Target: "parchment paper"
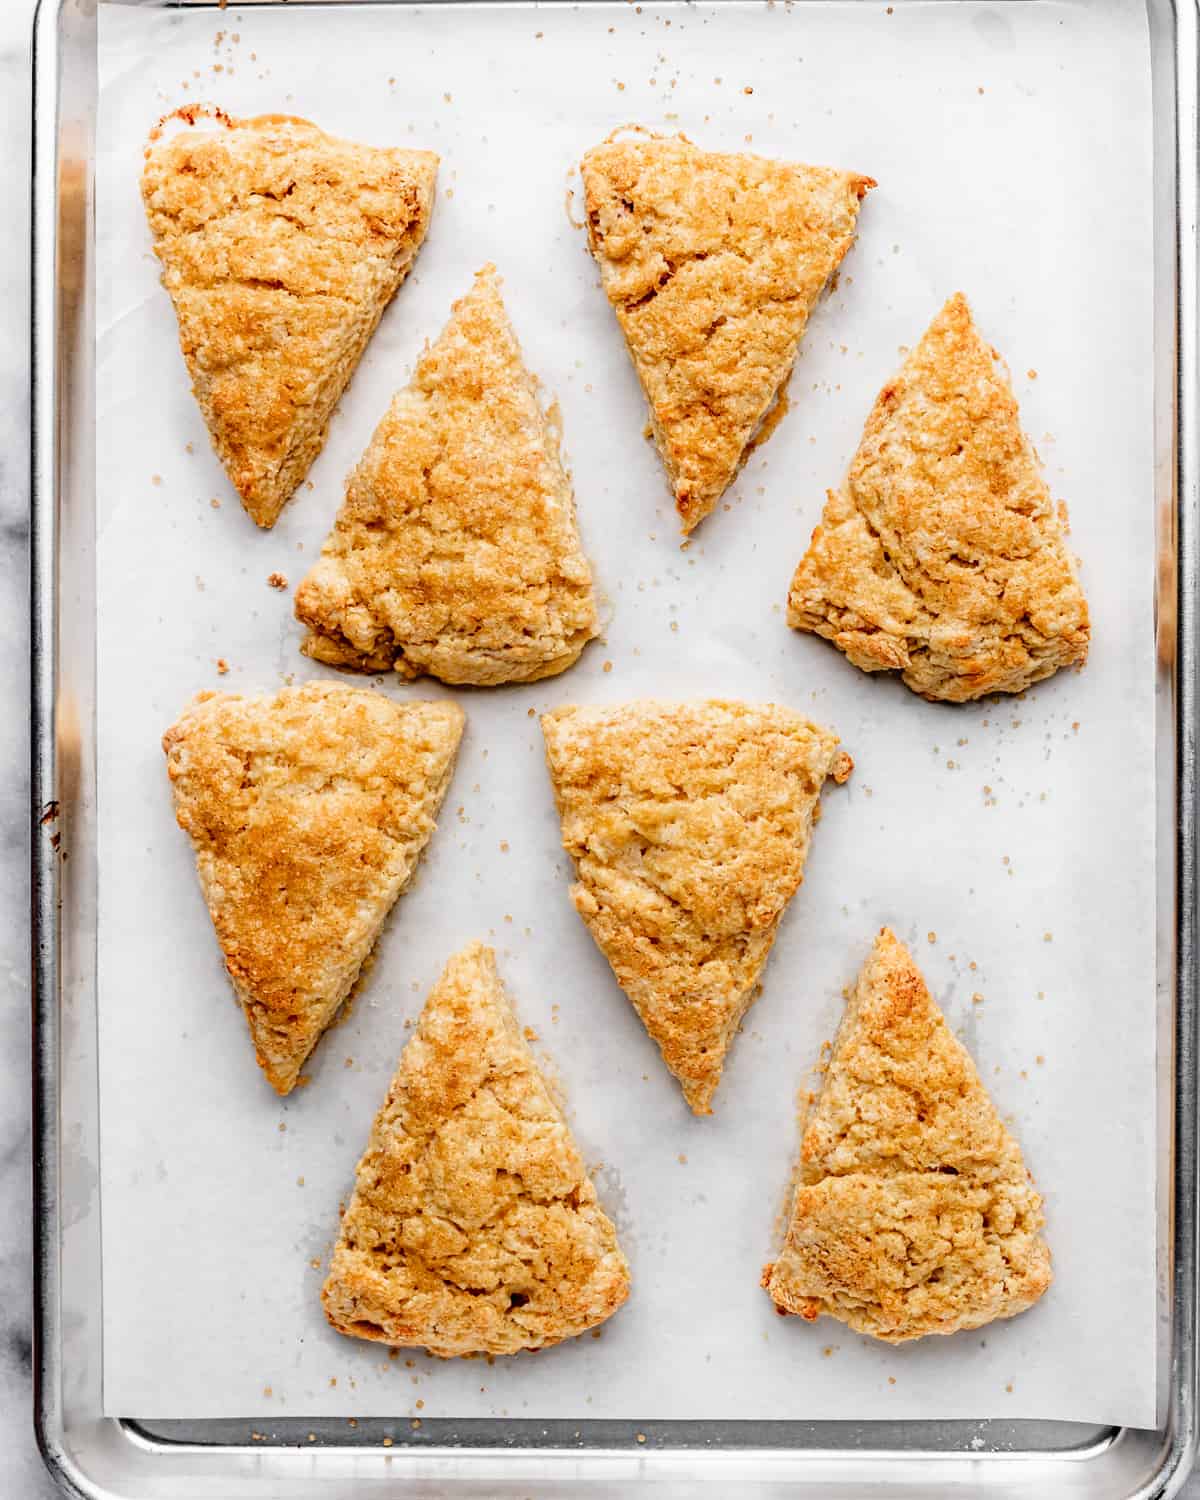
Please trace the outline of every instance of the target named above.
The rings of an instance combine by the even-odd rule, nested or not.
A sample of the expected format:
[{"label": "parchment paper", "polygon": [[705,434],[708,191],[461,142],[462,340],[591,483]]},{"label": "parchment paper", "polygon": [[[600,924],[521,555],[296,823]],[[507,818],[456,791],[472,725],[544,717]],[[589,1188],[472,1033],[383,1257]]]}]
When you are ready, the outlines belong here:
[{"label": "parchment paper", "polygon": [[[323,1415],[705,1418],[1051,1417],[1148,1425],[1155,1419],[1155,1093],[1150,182],[1148,44],[1140,4],[660,5],[101,11],[99,181],[100,989],[106,1411],[143,1417]],[[560,399],[585,542],[612,608],[608,632],[565,677],[527,688],[461,694],[469,725],[444,815],[413,889],[394,910],[363,996],[312,1057],[311,1084],[281,1103],[259,1075],[172,807],[158,737],[197,688],[256,691],[316,675],[274,570],[298,583],[333,520],[345,477],[421,348],[484,260],[495,259],[529,364]],[[573,1122],[633,1265],[634,1295],[598,1338],[493,1364],[400,1358],[327,1329],[317,1295],[357,1159],[412,1020],[449,954],[474,936],[495,942],[506,981],[567,1091]],[[784,922],[759,1000],[732,1050],[713,1119],[695,1120],[572,908],[535,713],[558,703],[641,695],[729,695],[788,702],[838,730],[858,765],[846,789],[828,788],[803,887]],[[199,98],[238,114],[293,110],[348,138],[436,148],[443,158],[432,232],[345,395],[324,453],[272,533],[251,525],[209,449],[150,248],[137,185],[147,130],[166,109]],[[784,625],[785,590],[830,486],[840,482],[877,389],[956,287],[1011,365],[1025,420],[1071,517],[1094,622],[1092,663],[1012,701],[934,707]],[[1045,1198],[1057,1280],[1041,1306],[1010,1323],[896,1350],[858,1338],[833,1321],[779,1320],[759,1286],[796,1145],[794,1105],[876,930],[887,921],[907,940],[1021,1142]],[[810,321],[784,423],[685,552],[620,335],[564,199],[581,151],[627,120],[686,131],[703,144],[854,167],[878,178],[836,291]],[[446,691],[379,680],[374,689],[404,699]]]}]

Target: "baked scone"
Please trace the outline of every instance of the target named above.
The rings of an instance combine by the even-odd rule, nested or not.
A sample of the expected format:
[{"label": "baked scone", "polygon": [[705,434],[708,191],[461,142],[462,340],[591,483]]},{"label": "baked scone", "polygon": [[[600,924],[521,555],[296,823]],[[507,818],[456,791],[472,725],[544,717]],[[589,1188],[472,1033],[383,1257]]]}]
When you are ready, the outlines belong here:
[{"label": "baked scone", "polygon": [[331,684],[312,683],[259,698],[201,692],[163,739],[179,824],[192,838],[203,891],[235,990],[245,1011],[259,1064],[279,1094],[291,1091],[306,1058],[351,990],[391,908],[412,879],[450,779],[464,721],[460,708],[449,702],[393,703],[378,693]]},{"label": "baked scone", "polygon": [[788,603],[788,623],[831,640],[862,671],[899,670],[908,688],[929,699],[959,703],[997,692],[1017,693],[1064,667],[1085,663],[1089,641],[1089,612],[1064,540],[1065,507],[1055,508],[1021,421],[1001,357],[982,340],[963,295],[952,295],[874,406],[842,490],[829,493],[824,515],[792,580]]},{"label": "baked scone", "polygon": [[534,681],[566,670],[598,630],[590,567],[581,549],[571,486],[560,457],[557,419],[544,413],[503,304],[495,268],[489,264],[478,275],[436,342],[423,353],[409,386],[397,394],[347,485],[345,501],[321,556],[296,593],[295,613],[311,632],[302,648],[308,656],[335,666],[399,673],[407,679],[426,673],[448,682],[481,685]]},{"label": "baked scone", "polygon": [[753,998],[785,908],[801,883],[822,786],[828,775],[844,782],[853,765],[833,734],[784,707],[725,701],[670,703],[645,700],[614,707],[564,707],[542,716],[548,765],[561,821],[563,844],[577,866],[571,899],[697,1114],[709,1114],[728,1049]]},{"label": "baked scone", "polygon": [[427,1000],[370,1135],[322,1293],[326,1316],[341,1333],[399,1346],[419,1346],[438,1356],[501,1355],[555,1344],[604,1322],[626,1301],[631,1277],[613,1225],[603,1211],[573,1136],[518,1026],[489,948],[475,942],[452,958]]},{"label": "baked scone", "polygon": [[[322,448],[329,420],[385,307],[408,273],[429,225],[438,159],[433,152],[368,147],[331,137],[309,122],[277,114],[241,120],[192,108],[178,112],[192,128],[152,134],[142,177],[143,198],[165,287],[175,306],[183,355],[216,451],[254,522],[270,528]],[[193,128],[206,113],[213,128]]]},{"label": "baked scone", "polygon": [[847,1005],[820,1093],[805,1122],[786,1243],[778,1259],[764,1268],[762,1283],[780,1311],[812,1320],[827,1313],[858,1331],[892,1343],[971,1328],[1024,1311],[1040,1298],[1052,1281],[1049,1251],[1042,1237],[1042,1204],[1016,1142],[1004,1127],[967,1051],[951,1032],[906,947],[886,927],[881,932]]},{"label": "baked scone", "polygon": [[649,405],[651,424],[686,534],[714,508],[753,446],[767,437],[786,408],[785,389],[811,309],[854,241],[860,204],[874,180],[855,173],[772,160],[757,155],[704,152],[684,138],[646,135],[609,141],[587,152],[581,164],[589,242]]}]

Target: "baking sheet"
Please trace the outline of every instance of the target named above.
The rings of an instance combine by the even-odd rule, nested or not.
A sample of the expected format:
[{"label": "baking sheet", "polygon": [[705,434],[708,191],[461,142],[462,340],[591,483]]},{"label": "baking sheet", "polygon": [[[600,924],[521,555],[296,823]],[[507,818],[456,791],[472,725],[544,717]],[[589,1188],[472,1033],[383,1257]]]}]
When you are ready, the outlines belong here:
[{"label": "baking sheet", "polygon": [[[98,216],[100,987],[105,1412],[146,1418],[311,1415],[705,1418],[1047,1417],[1148,1426],[1155,1420],[1155,1076],[1149,70],[1140,4],[879,5],[597,4],[310,11],[101,9]],[[566,676],[526,688],[460,694],[469,726],[442,820],[414,887],[393,912],[365,993],[313,1055],[310,1086],[280,1102],[262,1080],[224,975],[185,837],[175,828],[158,737],[198,687],[251,691],[326,673],[297,654],[301,632],[267,575],[303,576],[333,519],[344,478],[419,351],[484,259],[496,260],[529,364],[560,398],[585,542],[612,607],[609,631]],[[567,1091],[574,1126],[634,1267],[634,1298],[600,1333],[535,1357],[447,1363],[343,1339],[325,1326],[317,1296],[354,1165],[413,1018],[448,954],[475,936],[495,942],[505,980]],[[643,693],[778,699],[836,728],[858,763],[848,787],[829,790],[807,870],[708,1120],[694,1120],[571,907],[535,713],[564,701],[615,701]],[[342,401],[325,451],[272,533],[251,525],[218,466],[191,396],[143,220],[137,181],[147,128],[165,110],[202,97],[236,113],[294,110],[349,138],[436,148],[443,159],[432,232]],[[1055,493],[1069,501],[1093,616],[1093,662],[1018,699],[954,709],[923,704],[894,681],[862,677],[825,643],[786,630],[782,601],[828,485],[840,481],[875,393],[948,293],[960,286],[1004,354]],[[1021,1141],[1045,1197],[1057,1283],[1032,1313],[976,1333],[892,1350],[835,1324],[778,1320],[759,1286],[796,1141],[793,1105],[880,923],[905,936]],[[565,197],[579,153],[625,120],[688,131],[703,144],[840,164],[877,177],[837,289],[809,323],[785,422],[683,552],[635,379]],[[375,682],[397,699],[446,691]]]}]

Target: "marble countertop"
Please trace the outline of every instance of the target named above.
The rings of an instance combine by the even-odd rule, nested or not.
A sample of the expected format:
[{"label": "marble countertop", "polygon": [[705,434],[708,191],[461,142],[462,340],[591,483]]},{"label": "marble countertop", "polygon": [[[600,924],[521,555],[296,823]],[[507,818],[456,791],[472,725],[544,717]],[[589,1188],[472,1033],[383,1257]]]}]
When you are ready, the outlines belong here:
[{"label": "marble countertop", "polygon": [[[28,685],[27,644],[29,236],[30,32],[34,0],[5,0],[0,5],[0,135],[7,147],[0,155],[0,199],[9,209],[0,219],[0,495],[0,637],[11,643],[7,669],[0,680],[0,764],[9,772],[0,778],[0,910],[8,914],[7,932],[0,944],[0,1500],[49,1500],[58,1493],[43,1468],[35,1444],[31,1420],[30,1095],[28,887]],[[1200,1474],[1187,1487],[1188,1500],[1200,1500]]]},{"label": "marble countertop", "polygon": [[0,487],[0,635],[12,645],[0,688],[0,793],[0,910],[8,915],[0,945],[0,1495],[7,1500],[47,1500],[58,1493],[43,1468],[35,1444],[31,1419],[30,1098],[28,886],[28,737],[27,588],[29,395],[28,391],[30,62],[29,45],[33,0],[11,0],[0,6],[0,135],[7,147],[0,155],[0,198],[8,207],[0,222]]}]

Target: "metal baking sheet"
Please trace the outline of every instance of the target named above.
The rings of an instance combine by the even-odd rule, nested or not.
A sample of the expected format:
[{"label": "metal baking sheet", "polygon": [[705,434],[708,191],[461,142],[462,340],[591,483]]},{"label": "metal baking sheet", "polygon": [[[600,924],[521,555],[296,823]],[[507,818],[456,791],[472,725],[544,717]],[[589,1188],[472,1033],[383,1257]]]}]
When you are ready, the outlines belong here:
[{"label": "metal baking sheet", "polygon": [[[162,1493],[167,1473],[212,1494],[305,1493],[306,1484],[342,1485],[347,1494],[405,1473],[421,1473],[427,1487],[461,1481],[496,1495],[502,1482],[559,1493],[568,1477],[625,1486],[636,1473],[686,1487],[707,1479],[732,1487],[808,1481],[814,1493],[857,1492],[886,1473],[889,1485],[925,1494],[968,1473],[1001,1493],[1045,1493],[1048,1485],[1094,1494],[1131,1494],[1157,1471],[1178,1473],[1189,1445],[1192,1380],[1190,1269],[1191,1185],[1191,1059],[1190,891],[1181,888],[1179,931],[1166,930],[1159,981],[1176,989],[1175,1036],[1165,1036],[1164,1141],[1175,1139],[1161,1181],[1174,1186],[1175,1241],[1161,1347],[1168,1388],[1162,1436],[997,1421],[987,1425],[684,1421],[544,1424],[518,1421],[393,1423],[292,1419],[252,1423],[119,1424],[99,1418],[94,1079],[94,684],[90,679],[94,524],[90,491],[92,300],[90,206],[95,64],[90,19],[67,6],[57,16],[40,15],[38,40],[37,375],[35,667],[39,734],[39,904],[62,894],[68,921],[39,925],[39,1046],[42,1160],[42,1428],[63,1464],[82,1465],[94,1493],[107,1473],[113,1493]],[[1176,180],[1171,163],[1195,126],[1188,66],[1176,72],[1176,58],[1195,46],[1195,17],[1189,8],[1170,18],[1150,9],[1155,113],[1156,304],[1154,325],[1157,467],[1165,544],[1159,578],[1162,672],[1158,689],[1160,912],[1170,912],[1175,885],[1190,878],[1190,765],[1186,756],[1190,677],[1170,669],[1190,653],[1190,599],[1185,589],[1173,630],[1174,562],[1188,567],[1192,492],[1190,433],[1173,425],[1174,398],[1191,390],[1194,324],[1186,320],[1195,247],[1187,236],[1189,179]],[[522,1457],[500,1460],[491,1445],[521,1446]]]}]

